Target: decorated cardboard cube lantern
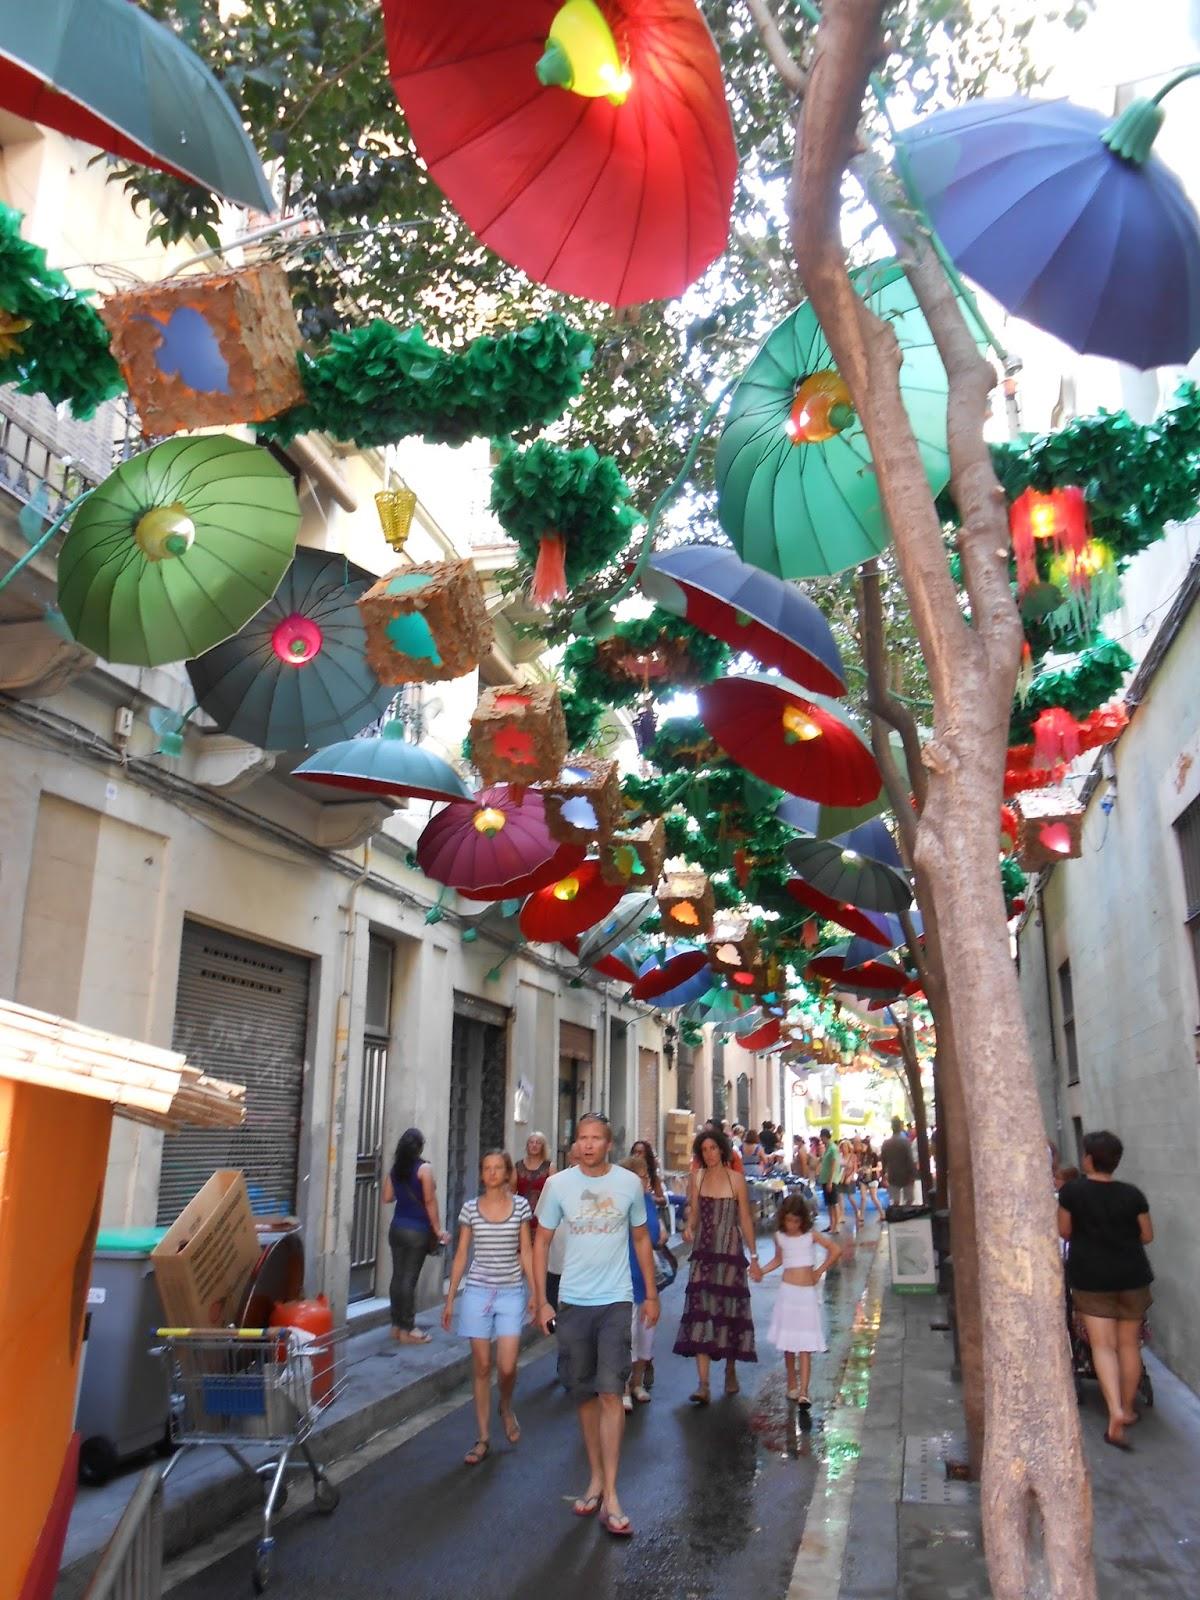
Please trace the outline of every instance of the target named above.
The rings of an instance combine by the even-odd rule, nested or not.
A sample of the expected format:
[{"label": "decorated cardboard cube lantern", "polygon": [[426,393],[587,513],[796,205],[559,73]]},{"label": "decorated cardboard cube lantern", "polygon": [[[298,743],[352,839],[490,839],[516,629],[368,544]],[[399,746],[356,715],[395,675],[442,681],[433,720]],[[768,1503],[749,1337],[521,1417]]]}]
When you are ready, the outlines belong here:
[{"label": "decorated cardboard cube lantern", "polygon": [[524,787],[556,778],[566,762],[567,734],[558,688],[553,684],[542,684],[492,687],[485,689],[472,715],[470,725],[472,758],[485,786],[504,782]]},{"label": "decorated cardboard cube lantern", "polygon": [[730,988],[734,993],[744,996],[757,996],[763,994],[768,988],[768,975],[766,963],[759,960],[753,962],[722,969],[726,974]]},{"label": "decorated cardboard cube lantern", "polygon": [[712,928],[715,908],[713,888],[706,874],[698,871],[689,870],[669,873],[664,887],[657,897],[665,932],[671,935],[695,936],[709,933]]},{"label": "decorated cardboard cube lantern", "polygon": [[759,958],[758,939],[747,916],[724,912],[715,920],[709,940],[709,959],[712,969],[724,976],[740,969],[754,967]]},{"label": "decorated cardboard cube lantern", "polygon": [[403,567],[379,579],[357,602],[367,634],[366,653],[369,664],[382,684],[449,681],[474,670],[491,648],[494,636],[477,571],[469,561],[455,561]]},{"label": "decorated cardboard cube lantern", "polygon": [[637,828],[619,830],[600,846],[600,867],[602,880],[611,886],[620,886],[632,889],[653,889],[661,875],[666,853],[665,827],[661,819],[656,818],[645,822]]},{"label": "decorated cardboard cube lantern", "polygon": [[111,346],[147,434],[157,434],[265,420],[304,400],[304,391],[296,361],[301,342],[283,267],[266,262],[225,273],[195,276],[140,286],[111,296],[98,307],[111,336]]},{"label": "decorated cardboard cube lantern", "polygon": [[569,756],[557,777],[539,785],[544,797],[544,813],[548,831],[561,842],[582,844],[609,837],[616,829],[623,812],[618,766],[615,760],[586,756]]},{"label": "decorated cardboard cube lantern", "polygon": [[1019,819],[1018,860],[1026,872],[1033,872],[1065,859],[1079,858],[1082,854],[1081,838],[1084,812],[1082,805],[1063,789],[1028,790],[1017,797],[1015,804]]}]

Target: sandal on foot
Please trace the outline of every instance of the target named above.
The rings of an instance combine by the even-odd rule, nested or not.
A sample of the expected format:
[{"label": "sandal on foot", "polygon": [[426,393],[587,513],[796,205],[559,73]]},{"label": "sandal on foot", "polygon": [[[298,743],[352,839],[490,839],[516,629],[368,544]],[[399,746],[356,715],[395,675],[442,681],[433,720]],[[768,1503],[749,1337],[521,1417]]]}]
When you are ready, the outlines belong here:
[{"label": "sandal on foot", "polygon": [[793,1388],[787,1389],[787,1398],[794,1403],[799,1403],[800,1399],[800,1390]]},{"label": "sandal on foot", "polygon": [[724,1387],[724,1392],[726,1396],[732,1396],[740,1393],[740,1384],[736,1376],[726,1376]]},{"label": "sandal on foot", "polygon": [[638,1405],[644,1405],[651,1402],[652,1396],[644,1386],[635,1386],[631,1392],[632,1398]]},{"label": "sandal on foot", "polygon": [[708,1385],[704,1385],[698,1387],[689,1397],[690,1403],[697,1406],[707,1406],[710,1402],[710,1391]]},{"label": "sandal on foot", "polygon": [[602,1502],[602,1494],[593,1494],[577,1499],[572,1508],[574,1515],[581,1517],[590,1517],[595,1515],[598,1511]]},{"label": "sandal on foot", "polygon": [[485,1440],[478,1440],[464,1458],[464,1463],[470,1466],[474,1466],[482,1463],[490,1453],[490,1443]]},{"label": "sandal on foot", "polygon": [[622,1538],[633,1536],[634,1532],[627,1516],[623,1514],[618,1518],[613,1518],[607,1511],[602,1511],[599,1520],[600,1526],[611,1535]]},{"label": "sandal on foot", "polygon": [[515,1446],[521,1438],[521,1428],[514,1414],[510,1411],[502,1411],[500,1413],[500,1419],[507,1439],[510,1444]]},{"label": "sandal on foot", "polygon": [[806,1395],[800,1394],[797,1398],[797,1404],[802,1411],[810,1411],[812,1404],[811,1399]]},{"label": "sandal on foot", "polygon": [[1103,1435],[1104,1442],[1112,1447],[1127,1453],[1134,1453],[1134,1447],[1122,1439],[1113,1438],[1106,1429]]}]

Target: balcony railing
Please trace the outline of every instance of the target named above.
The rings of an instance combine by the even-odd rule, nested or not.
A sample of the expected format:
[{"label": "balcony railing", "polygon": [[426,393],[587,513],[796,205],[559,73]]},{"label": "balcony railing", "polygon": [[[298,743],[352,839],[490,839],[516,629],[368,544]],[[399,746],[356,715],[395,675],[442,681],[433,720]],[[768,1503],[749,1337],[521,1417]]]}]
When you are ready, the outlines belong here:
[{"label": "balcony railing", "polygon": [[27,396],[9,386],[0,388],[0,487],[23,504],[35,503],[50,521],[85,489],[101,483],[120,462],[139,452],[149,441],[143,437],[130,401],[124,397],[103,404],[92,419],[81,423],[40,396]]}]

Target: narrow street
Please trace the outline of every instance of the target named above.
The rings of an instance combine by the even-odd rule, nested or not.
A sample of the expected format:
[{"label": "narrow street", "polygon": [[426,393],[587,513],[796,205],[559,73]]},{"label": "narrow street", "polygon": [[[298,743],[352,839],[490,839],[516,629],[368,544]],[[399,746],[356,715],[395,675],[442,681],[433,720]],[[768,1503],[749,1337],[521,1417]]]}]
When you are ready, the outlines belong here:
[{"label": "narrow street", "polygon": [[[698,1411],[687,1403],[695,1378],[694,1365],[670,1354],[683,1301],[685,1271],[665,1296],[652,1401],[629,1418],[622,1463],[621,1499],[638,1535],[620,1544],[590,1522],[571,1516],[570,1503],[587,1478],[573,1412],[555,1382],[553,1356],[539,1356],[523,1366],[516,1395],[523,1437],[514,1450],[493,1433],[493,1455],[476,1470],[461,1462],[476,1433],[469,1399],[341,1482],[341,1506],[327,1519],[305,1505],[279,1523],[272,1593],[301,1600],[337,1594],[351,1600],[429,1600],[445,1595],[504,1600],[518,1591],[655,1600],[701,1600],[733,1593],[755,1594],[756,1600],[784,1600],[819,1472],[837,1432],[825,1422],[850,1345],[850,1331],[880,1241],[874,1222],[828,1277],[829,1354],[815,1368],[813,1431],[801,1434],[786,1400],[782,1361],[764,1340],[779,1274],[753,1289],[760,1362],[740,1369],[742,1393]],[[203,1549],[187,1559],[190,1576],[167,1590],[177,1600],[218,1600],[249,1591],[254,1531],[247,1525],[248,1539],[230,1552],[225,1540],[202,1572]],[[296,1500],[309,1493],[297,1479]]]}]

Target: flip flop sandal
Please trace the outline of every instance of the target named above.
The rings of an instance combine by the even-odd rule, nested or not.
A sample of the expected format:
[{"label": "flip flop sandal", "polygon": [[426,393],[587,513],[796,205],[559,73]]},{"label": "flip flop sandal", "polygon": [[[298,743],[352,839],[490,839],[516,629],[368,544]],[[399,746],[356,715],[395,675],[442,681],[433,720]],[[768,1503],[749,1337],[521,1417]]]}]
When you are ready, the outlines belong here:
[{"label": "flip flop sandal", "polygon": [[470,1466],[480,1465],[490,1455],[490,1445],[489,1441],[479,1440],[464,1457],[464,1463]]},{"label": "flip flop sandal", "polygon": [[1104,1442],[1114,1448],[1126,1453],[1135,1453],[1134,1447],[1122,1439],[1114,1439],[1106,1430],[1103,1435]]},{"label": "flip flop sandal", "polygon": [[710,1402],[710,1390],[706,1387],[700,1387],[689,1396],[690,1403],[696,1406],[707,1406]]},{"label": "flip flop sandal", "polygon": [[606,1532],[615,1537],[622,1538],[633,1537],[634,1531],[627,1517],[623,1517],[621,1523],[616,1522],[607,1512],[600,1512],[599,1524]]},{"label": "flip flop sandal", "polygon": [[515,1446],[521,1438],[521,1428],[513,1412],[501,1412],[500,1417],[506,1438],[510,1444]]},{"label": "flip flop sandal", "polygon": [[590,1517],[595,1515],[599,1510],[602,1500],[601,1494],[582,1497],[576,1501],[572,1508],[574,1514],[579,1517]]}]

